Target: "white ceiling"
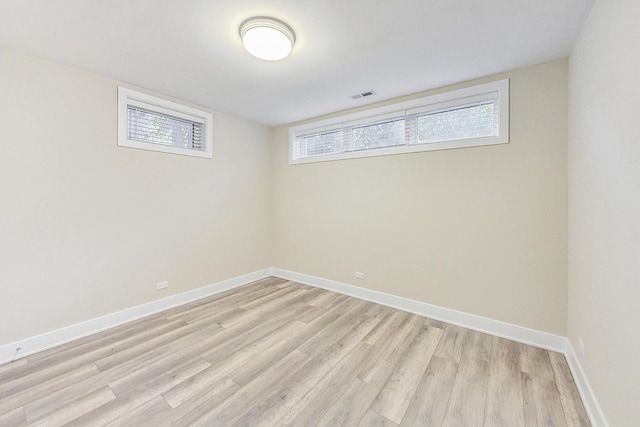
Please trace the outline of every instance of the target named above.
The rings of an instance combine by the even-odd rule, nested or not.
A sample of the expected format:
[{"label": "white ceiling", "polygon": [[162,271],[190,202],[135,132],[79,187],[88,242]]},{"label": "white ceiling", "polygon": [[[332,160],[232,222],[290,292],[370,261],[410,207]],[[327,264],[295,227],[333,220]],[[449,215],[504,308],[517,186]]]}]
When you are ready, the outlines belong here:
[{"label": "white ceiling", "polygon": [[[594,0],[191,0],[0,0],[0,45],[18,49],[160,92],[267,125],[275,126],[521,67],[567,57]],[[247,18],[259,15],[273,16],[286,22],[296,31],[297,41],[291,56],[281,62],[262,62],[244,52],[238,33],[239,24]],[[349,95],[373,89],[375,96],[353,100]]]}]

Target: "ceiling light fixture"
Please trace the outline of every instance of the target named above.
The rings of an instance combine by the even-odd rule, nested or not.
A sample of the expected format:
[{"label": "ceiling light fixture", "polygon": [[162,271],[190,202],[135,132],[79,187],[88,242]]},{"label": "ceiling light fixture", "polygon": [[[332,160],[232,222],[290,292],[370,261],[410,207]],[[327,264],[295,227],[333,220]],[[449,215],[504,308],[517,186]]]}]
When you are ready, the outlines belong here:
[{"label": "ceiling light fixture", "polygon": [[285,23],[277,19],[266,17],[255,17],[246,20],[242,23],[239,30],[245,49],[252,55],[260,59],[271,61],[275,61],[283,59],[289,55],[295,42],[295,34],[291,28]]}]

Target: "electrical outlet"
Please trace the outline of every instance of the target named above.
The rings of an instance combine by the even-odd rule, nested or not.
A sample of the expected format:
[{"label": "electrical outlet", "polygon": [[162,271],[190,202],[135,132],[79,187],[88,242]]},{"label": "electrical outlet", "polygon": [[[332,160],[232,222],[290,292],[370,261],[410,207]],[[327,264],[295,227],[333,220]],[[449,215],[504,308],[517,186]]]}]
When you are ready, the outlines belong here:
[{"label": "electrical outlet", "polygon": [[578,338],[578,347],[580,355],[583,356],[585,355],[585,344],[582,338]]},{"label": "electrical outlet", "polygon": [[355,275],[356,278],[360,279],[364,279],[365,276],[363,272],[356,272]]},{"label": "electrical outlet", "polygon": [[169,283],[168,281],[164,281],[156,284],[156,290],[160,290],[165,289],[169,287]]}]

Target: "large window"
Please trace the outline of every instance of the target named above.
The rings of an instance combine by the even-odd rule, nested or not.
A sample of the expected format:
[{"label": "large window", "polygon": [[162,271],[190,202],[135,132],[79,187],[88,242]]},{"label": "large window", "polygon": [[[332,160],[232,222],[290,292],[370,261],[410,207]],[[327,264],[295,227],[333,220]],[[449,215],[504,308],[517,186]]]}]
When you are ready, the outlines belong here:
[{"label": "large window", "polygon": [[128,147],[208,158],[212,158],[212,115],[206,112],[142,93],[119,87],[118,92],[118,145]]},{"label": "large window", "polygon": [[290,128],[290,164],[436,150],[509,143],[509,80],[502,80],[403,102]]}]

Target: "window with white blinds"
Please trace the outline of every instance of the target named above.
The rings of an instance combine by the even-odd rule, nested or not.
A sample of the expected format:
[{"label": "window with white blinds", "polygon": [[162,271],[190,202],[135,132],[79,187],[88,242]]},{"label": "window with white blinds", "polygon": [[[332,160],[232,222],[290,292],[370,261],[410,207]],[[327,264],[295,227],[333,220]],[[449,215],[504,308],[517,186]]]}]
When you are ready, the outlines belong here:
[{"label": "window with white blinds", "polygon": [[212,117],[210,113],[180,104],[124,88],[118,88],[119,111],[118,116],[119,128],[118,145],[127,147],[207,158],[212,158]]},{"label": "window with white blinds", "polygon": [[509,143],[509,80],[495,82],[479,85],[346,115],[326,120],[309,123],[290,128],[290,164],[322,161],[467,147]]}]

